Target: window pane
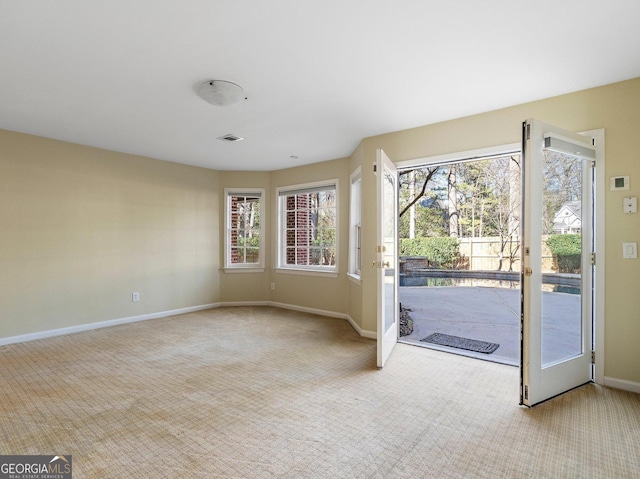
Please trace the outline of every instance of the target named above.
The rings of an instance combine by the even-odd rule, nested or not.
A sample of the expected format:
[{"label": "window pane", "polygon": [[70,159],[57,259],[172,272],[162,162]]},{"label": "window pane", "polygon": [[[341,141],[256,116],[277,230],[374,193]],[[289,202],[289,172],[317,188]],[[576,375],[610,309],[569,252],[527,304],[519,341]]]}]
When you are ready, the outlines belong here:
[{"label": "window pane", "polygon": [[251,247],[246,249],[246,252],[245,257],[246,263],[259,263],[259,249],[257,248],[251,248]]},{"label": "window pane", "polygon": [[295,194],[280,194],[280,205],[283,222],[281,233],[280,242],[283,253],[283,262],[287,265],[310,266],[335,266],[335,250],[336,234],[335,187],[331,186],[328,191],[316,189],[305,192],[301,191]]},{"label": "window pane", "polygon": [[334,245],[335,243],[335,229],[333,228],[328,228],[320,231],[319,238],[318,238],[320,242],[321,245]]},{"label": "window pane", "polygon": [[335,248],[324,248],[323,251],[323,264],[326,265],[331,265],[331,266],[335,265],[335,259],[336,255],[335,252]]},{"label": "window pane", "polygon": [[544,184],[543,197],[543,230],[542,243],[543,252],[547,247],[552,258],[544,258],[540,269],[545,273],[570,278],[577,284],[575,288],[546,284],[542,284],[542,319],[541,348],[542,368],[583,354],[582,303],[582,293],[580,289],[583,246],[582,237],[580,232],[583,208],[583,176],[585,169],[584,159],[545,150],[543,177]]},{"label": "window pane", "polygon": [[260,242],[261,204],[263,193],[244,194],[227,193],[227,210],[229,230],[228,229],[227,265],[259,264],[261,259],[260,250]]},{"label": "window pane", "polygon": [[240,248],[231,248],[231,263],[236,264],[240,263],[244,263],[244,250]]},{"label": "window pane", "polygon": [[309,248],[300,247],[296,249],[296,264],[303,265],[308,265],[315,264],[311,260],[312,254]]},{"label": "window pane", "polygon": [[286,249],[286,260],[285,258],[286,264],[292,265],[296,265],[295,248],[289,247],[287,248]]},{"label": "window pane", "polygon": [[359,275],[360,273],[360,228],[361,206],[361,171],[359,168],[352,176],[351,184],[350,207],[350,223],[349,254],[349,273]]}]

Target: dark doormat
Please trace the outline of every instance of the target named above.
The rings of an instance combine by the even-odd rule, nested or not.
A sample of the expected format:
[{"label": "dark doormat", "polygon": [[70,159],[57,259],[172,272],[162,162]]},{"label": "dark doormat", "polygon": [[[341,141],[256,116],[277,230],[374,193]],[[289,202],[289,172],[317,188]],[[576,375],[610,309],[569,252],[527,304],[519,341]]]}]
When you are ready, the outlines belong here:
[{"label": "dark doormat", "polygon": [[420,341],[425,342],[462,349],[468,350],[481,353],[490,354],[494,352],[499,346],[499,344],[454,336],[438,333],[433,333]]}]

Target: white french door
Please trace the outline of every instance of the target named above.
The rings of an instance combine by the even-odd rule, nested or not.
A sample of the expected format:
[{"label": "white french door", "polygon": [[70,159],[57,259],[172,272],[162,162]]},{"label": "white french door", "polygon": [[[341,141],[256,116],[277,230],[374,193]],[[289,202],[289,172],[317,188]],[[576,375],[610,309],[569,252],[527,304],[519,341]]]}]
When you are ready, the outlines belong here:
[{"label": "white french door", "polygon": [[382,150],[378,148],[376,165],[377,185],[377,234],[376,259],[371,266],[377,269],[377,367],[382,368],[385,364],[397,342],[398,336],[397,265],[397,250],[396,246],[397,224],[397,170],[393,163]]},{"label": "white french door", "polygon": [[[522,316],[521,375],[520,401],[522,405],[531,406],[593,380],[592,353],[593,343],[594,227],[594,187],[596,150],[593,138],[568,131],[534,120],[523,122],[523,160],[524,168],[523,197]],[[573,240],[573,249],[579,248],[579,254],[567,254],[553,258],[547,253],[551,234],[558,240]]]}]

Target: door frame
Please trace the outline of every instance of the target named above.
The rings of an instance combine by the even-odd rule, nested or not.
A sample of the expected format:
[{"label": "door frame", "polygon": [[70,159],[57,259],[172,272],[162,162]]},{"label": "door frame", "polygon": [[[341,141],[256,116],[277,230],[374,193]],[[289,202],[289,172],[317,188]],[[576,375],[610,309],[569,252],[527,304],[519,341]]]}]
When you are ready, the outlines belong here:
[{"label": "door frame", "polygon": [[577,133],[593,137],[596,143],[596,163],[594,191],[595,198],[594,205],[595,213],[593,219],[594,224],[593,231],[595,238],[596,264],[593,278],[594,292],[593,300],[594,304],[594,319],[593,330],[595,350],[595,366],[594,383],[599,384],[604,384],[605,380],[604,370],[605,366],[604,360],[605,332],[605,194],[606,190],[605,173],[605,132],[603,128],[579,132]]},{"label": "door frame", "polygon": [[[604,128],[578,132],[596,139],[596,176],[594,188],[595,200],[594,232],[595,238],[595,247],[597,252],[596,265],[593,281],[594,287],[594,313],[595,365],[594,383],[603,385],[605,381],[604,369],[605,365],[604,351],[605,339],[605,281],[605,193],[606,189],[605,174],[605,135]],[[398,169],[422,166],[427,166],[431,164],[453,162],[460,160],[496,156],[516,152],[522,153],[522,142],[517,142],[445,154],[400,161],[395,163]]]}]

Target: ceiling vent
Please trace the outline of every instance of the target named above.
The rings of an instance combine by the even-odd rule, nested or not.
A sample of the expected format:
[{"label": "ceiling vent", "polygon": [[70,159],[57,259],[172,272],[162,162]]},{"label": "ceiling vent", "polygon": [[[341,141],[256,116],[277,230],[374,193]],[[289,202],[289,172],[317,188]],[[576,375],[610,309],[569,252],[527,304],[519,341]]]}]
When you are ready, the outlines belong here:
[{"label": "ceiling vent", "polygon": [[243,140],[244,138],[231,134],[227,134],[217,138],[218,139],[222,141],[229,142],[235,142]]}]

